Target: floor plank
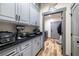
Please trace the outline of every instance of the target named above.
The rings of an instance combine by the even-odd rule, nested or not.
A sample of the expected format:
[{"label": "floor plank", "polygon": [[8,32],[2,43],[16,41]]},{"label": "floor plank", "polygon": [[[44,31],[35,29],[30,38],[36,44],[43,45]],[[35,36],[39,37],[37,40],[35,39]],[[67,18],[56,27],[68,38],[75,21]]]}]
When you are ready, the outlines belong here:
[{"label": "floor plank", "polygon": [[62,54],[61,45],[57,43],[59,43],[60,42],[56,39],[50,39],[48,38],[44,43],[44,49],[41,49],[41,50],[38,55],[39,56],[62,56]]}]

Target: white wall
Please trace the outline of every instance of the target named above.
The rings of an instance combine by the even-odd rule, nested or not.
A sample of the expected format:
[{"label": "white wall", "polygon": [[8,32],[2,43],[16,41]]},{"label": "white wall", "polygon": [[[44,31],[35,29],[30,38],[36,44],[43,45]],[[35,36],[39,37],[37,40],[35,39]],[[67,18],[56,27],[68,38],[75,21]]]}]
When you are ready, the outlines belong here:
[{"label": "white wall", "polygon": [[[71,55],[71,15],[70,17],[71,9],[70,11],[71,4],[67,3],[59,3],[54,7],[58,9],[59,8],[67,7],[65,8],[67,8],[66,11],[66,53],[67,55]],[[42,21],[43,19],[42,14],[43,12],[47,12],[49,8],[49,7],[50,6],[46,5],[41,4],[40,17],[40,29],[42,32]]]}]

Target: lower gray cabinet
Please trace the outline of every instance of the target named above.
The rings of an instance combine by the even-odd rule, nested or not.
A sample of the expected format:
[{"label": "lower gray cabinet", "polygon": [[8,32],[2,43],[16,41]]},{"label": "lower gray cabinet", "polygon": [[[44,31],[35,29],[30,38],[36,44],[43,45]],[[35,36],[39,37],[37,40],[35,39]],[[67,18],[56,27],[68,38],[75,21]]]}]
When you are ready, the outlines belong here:
[{"label": "lower gray cabinet", "polygon": [[19,44],[15,46],[13,46],[9,48],[5,49],[1,51],[0,52],[0,56],[35,56],[43,46],[43,41],[42,36],[37,36],[39,37],[36,37],[32,39]]},{"label": "lower gray cabinet", "polygon": [[41,44],[41,48],[43,48],[44,44],[44,42],[43,35],[39,36],[41,37],[40,44],[41,42],[40,46]]},{"label": "lower gray cabinet", "polygon": [[31,51],[32,53],[32,41],[30,40],[28,41],[27,41],[21,44],[21,56],[31,56],[32,55]]},{"label": "lower gray cabinet", "polygon": [[40,36],[33,39],[32,48],[32,55],[34,56],[38,53],[41,48],[40,47],[40,37]]},{"label": "lower gray cabinet", "polygon": [[37,43],[37,51],[38,53],[41,48],[41,41],[40,43],[41,37],[39,37],[41,36],[37,37],[38,42]]},{"label": "lower gray cabinet", "polygon": [[33,50],[32,48],[32,54],[33,56],[36,55],[36,51],[37,45],[37,39],[35,37],[32,42],[32,46]]},{"label": "lower gray cabinet", "polygon": [[16,46],[15,46],[8,48],[4,50],[0,51],[0,56],[13,56],[19,52],[20,51],[18,51]]},{"label": "lower gray cabinet", "polygon": [[31,56],[31,46],[25,49],[21,52],[21,56]]}]

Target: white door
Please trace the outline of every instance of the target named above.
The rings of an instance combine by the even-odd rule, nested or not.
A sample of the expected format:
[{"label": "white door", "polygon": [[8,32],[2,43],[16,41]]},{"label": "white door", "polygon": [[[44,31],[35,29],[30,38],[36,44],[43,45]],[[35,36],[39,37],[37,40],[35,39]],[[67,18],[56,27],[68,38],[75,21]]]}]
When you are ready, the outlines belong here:
[{"label": "white door", "polygon": [[61,21],[55,21],[57,22],[52,22],[51,25],[51,34],[52,36],[50,37],[57,39],[59,39],[60,36],[59,35],[57,29]]},{"label": "white door", "polygon": [[5,16],[3,17],[11,18],[15,20],[16,12],[16,4],[14,3],[0,3],[0,16]]},{"label": "white door", "polygon": [[20,21],[28,24],[29,22],[29,3],[20,3]]},{"label": "white door", "polygon": [[[78,53],[79,47],[79,12],[78,14],[79,10],[79,4],[75,4],[73,8],[72,9],[72,20],[71,23],[72,21],[71,26],[72,31],[71,29],[72,37],[71,35],[72,41],[72,55],[76,55],[79,56],[79,51]],[[75,37],[75,38],[74,39],[74,37]]]}]

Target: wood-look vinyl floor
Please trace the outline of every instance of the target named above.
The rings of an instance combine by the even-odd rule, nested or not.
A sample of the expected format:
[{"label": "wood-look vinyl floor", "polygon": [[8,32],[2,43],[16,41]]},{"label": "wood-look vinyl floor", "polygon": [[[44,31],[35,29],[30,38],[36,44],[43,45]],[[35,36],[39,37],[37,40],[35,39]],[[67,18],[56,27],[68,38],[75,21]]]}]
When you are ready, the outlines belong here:
[{"label": "wood-look vinyl floor", "polygon": [[62,56],[62,54],[61,45],[57,43],[59,43],[60,42],[56,39],[52,39],[48,38],[44,43],[44,48],[42,49],[41,50],[38,54],[37,56]]}]

